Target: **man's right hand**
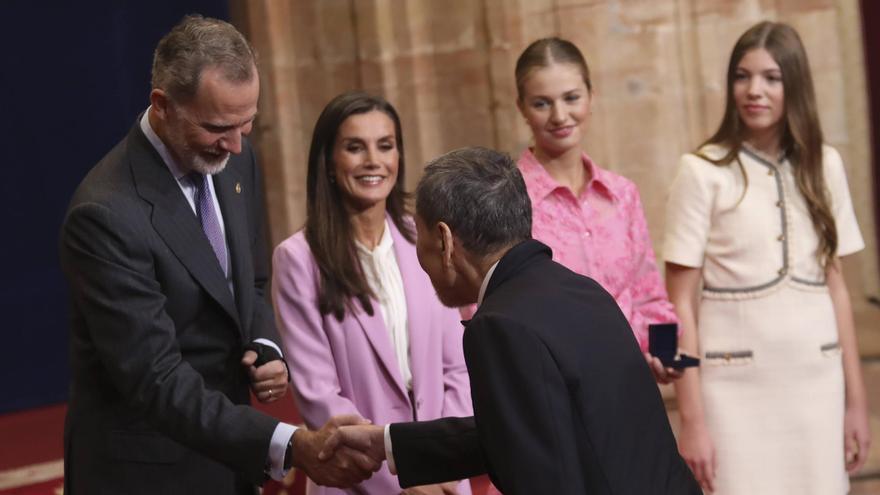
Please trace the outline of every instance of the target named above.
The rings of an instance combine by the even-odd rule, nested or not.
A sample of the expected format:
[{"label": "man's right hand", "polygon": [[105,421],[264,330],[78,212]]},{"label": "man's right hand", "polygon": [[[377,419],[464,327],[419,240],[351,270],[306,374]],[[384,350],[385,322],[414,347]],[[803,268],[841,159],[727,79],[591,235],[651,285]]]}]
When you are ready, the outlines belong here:
[{"label": "man's right hand", "polygon": [[380,468],[384,455],[378,459],[359,451],[343,445],[336,448],[328,455],[318,458],[328,440],[344,425],[364,425],[370,423],[356,415],[343,415],[332,418],[318,431],[311,431],[301,428],[295,432],[293,443],[293,466],[302,470],[317,484],[340,488],[348,488],[369,478]]},{"label": "man's right hand", "polygon": [[381,463],[386,458],[384,439],[384,427],[382,426],[361,423],[356,425],[342,426],[335,430],[327,440],[319,456],[322,459],[328,459],[340,449],[348,448],[362,452],[370,458]]}]

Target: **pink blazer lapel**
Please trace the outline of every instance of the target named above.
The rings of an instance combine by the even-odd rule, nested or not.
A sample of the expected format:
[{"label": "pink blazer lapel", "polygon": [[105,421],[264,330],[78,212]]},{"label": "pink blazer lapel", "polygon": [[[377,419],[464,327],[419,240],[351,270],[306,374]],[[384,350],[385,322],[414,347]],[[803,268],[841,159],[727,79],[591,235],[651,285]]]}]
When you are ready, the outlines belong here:
[{"label": "pink blazer lapel", "polygon": [[408,401],[408,396],[391,342],[390,336],[377,301],[373,298],[373,315],[369,316],[357,301],[354,301],[352,314],[367,337],[375,353],[378,357],[388,375],[404,399]]},{"label": "pink blazer lapel", "polygon": [[414,390],[418,389],[418,385],[422,382],[422,376],[425,372],[425,363],[428,363],[427,357],[430,351],[430,315],[425,315],[425,301],[434,296],[432,288],[419,264],[415,247],[401,234],[389,216],[388,221],[394,243],[394,250],[404,285],[407,310],[407,321],[409,341],[410,363]]}]

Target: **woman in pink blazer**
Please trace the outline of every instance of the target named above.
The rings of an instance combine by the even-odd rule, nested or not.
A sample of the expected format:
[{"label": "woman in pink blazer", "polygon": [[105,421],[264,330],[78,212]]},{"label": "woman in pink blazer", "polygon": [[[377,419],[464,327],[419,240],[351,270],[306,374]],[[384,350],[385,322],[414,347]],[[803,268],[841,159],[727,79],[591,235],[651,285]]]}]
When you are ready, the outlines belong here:
[{"label": "woman in pink blazer", "polygon": [[[462,350],[462,328],[457,311],[442,306],[416,257],[413,222],[405,207],[403,144],[399,116],[385,99],[360,93],[345,93],[329,102],[315,125],[309,156],[307,183],[307,218],[305,228],[280,244],[274,252],[272,292],[282,341],[289,361],[295,400],[309,428],[318,428],[336,414],[357,414],[378,424],[472,414],[469,385]],[[430,494],[470,494],[468,481],[402,490],[387,464],[369,480],[346,492],[309,483],[308,493]]]}]

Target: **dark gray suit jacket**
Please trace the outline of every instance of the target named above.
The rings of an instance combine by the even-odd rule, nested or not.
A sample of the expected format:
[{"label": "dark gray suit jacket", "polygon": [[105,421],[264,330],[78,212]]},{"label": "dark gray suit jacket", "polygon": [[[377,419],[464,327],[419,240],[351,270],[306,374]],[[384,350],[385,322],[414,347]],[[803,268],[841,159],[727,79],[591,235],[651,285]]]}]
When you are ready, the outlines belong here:
[{"label": "dark gray suit jacket", "polygon": [[225,171],[215,176],[215,189],[224,219],[234,291],[233,296],[205,234],[172,175],[136,122],[130,133],[93,168],[75,191],[62,228],[60,255],[71,293],[71,394],[65,428],[65,494],[251,493],[263,480],[270,440],[278,421],[249,407],[249,378],[240,364],[244,344],[261,337],[278,342],[272,311],[264,296],[268,270],[263,228],[263,200],[258,168],[251,148],[245,141],[242,153],[231,157]]},{"label": "dark gray suit jacket", "polygon": [[579,275],[552,261],[550,248],[531,239],[516,246],[503,256],[488,284],[483,302],[466,327],[464,348],[474,406],[474,418],[443,419],[430,422],[394,424],[390,427],[394,457],[402,487],[462,478],[486,471],[504,494],[631,494],[698,495],[702,493],[677,449],[660,394],[628,324],[613,298],[593,280]]}]

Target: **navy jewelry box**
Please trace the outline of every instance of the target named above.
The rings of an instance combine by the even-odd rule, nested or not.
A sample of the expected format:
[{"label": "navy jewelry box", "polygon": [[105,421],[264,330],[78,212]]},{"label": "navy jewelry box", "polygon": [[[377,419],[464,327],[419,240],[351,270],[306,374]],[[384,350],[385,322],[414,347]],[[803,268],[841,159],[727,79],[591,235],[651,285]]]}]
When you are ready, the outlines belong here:
[{"label": "navy jewelry box", "polygon": [[680,369],[698,366],[701,359],[683,354],[678,354],[678,346],[677,342],[678,326],[676,323],[663,323],[661,324],[650,324],[648,328],[649,332],[649,351],[651,355],[658,357],[665,367]]}]

